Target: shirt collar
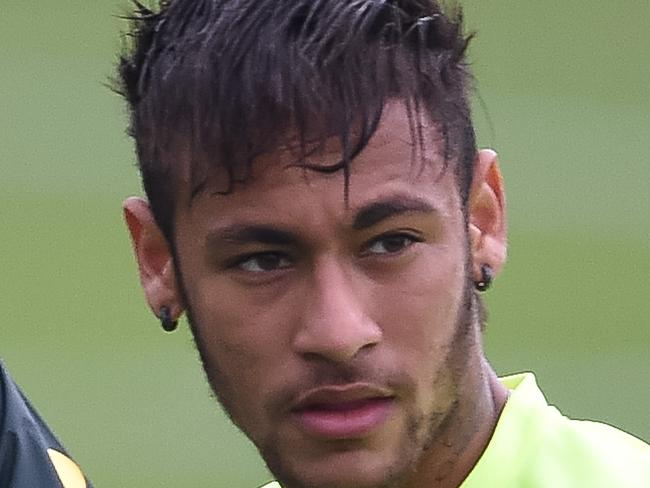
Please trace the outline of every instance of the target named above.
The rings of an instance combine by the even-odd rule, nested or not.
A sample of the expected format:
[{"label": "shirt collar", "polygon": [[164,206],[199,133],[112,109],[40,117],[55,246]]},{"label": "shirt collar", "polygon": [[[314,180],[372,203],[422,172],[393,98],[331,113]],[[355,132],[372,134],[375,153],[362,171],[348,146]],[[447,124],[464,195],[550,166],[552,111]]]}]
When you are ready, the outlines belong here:
[{"label": "shirt collar", "polygon": [[496,425],[495,430],[489,443],[479,460],[460,488],[478,488],[487,486],[486,481],[491,486],[516,486],[516,481],[519,476],[519,471],[525,464],[520,461],[524,458],[529,459],[530,449],[537,445],[536,440],[541,437],[543,433],[540,429],[539,417],[548,409],[548,404],[536,381],[534,374],[530,373],[522,373],[500,378],[500,382],[510,391],[510,395]]}]

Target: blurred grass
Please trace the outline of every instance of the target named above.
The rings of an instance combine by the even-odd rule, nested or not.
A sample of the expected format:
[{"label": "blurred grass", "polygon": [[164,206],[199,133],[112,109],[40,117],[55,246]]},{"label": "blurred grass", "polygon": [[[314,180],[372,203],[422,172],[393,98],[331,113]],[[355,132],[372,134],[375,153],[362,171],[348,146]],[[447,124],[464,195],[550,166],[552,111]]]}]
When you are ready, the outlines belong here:
[{"label": "blurred grass", "polygon": [[[0,6],[0,143],[1,299],[4,320],[0,330],[0,353],[10,370],[98,486],[256,486],[267,476],[251,445],[232,428],[210,396],[187,331],[164,337],[144,306],[119,208],[122,197],[140,192],[130,142],[124,134],[125,119],[120,100],[102,86],[112,69],[122,23],[113,16],[128,2],[66,0],[52,5],[34,1],[3,0]],[[485,337],[489,358],[501,374],[533,369],[550,400],[572,417],[602,419],[650,441],[650,384],[648,279],[650,275],[650,173],[646,147],[650,132],[650,34],[647,29],[650,5],[646,0],[612,1],[603,9],[586,0],[531,2],[466,2],[468,25],[480,32],[471,51],[479,92],[489,110],[475,107],[480,142],[500,150],[507,185],[511,232],[509,264],[489,298],[491,320]]]}]

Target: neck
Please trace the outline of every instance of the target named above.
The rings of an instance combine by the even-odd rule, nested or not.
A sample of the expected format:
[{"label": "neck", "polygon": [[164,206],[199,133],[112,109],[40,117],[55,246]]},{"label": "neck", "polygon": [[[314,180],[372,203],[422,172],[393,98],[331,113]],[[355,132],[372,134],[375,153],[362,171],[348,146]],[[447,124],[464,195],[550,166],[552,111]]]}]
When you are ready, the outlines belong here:
[{"label": "neck", "polygon": [[499,383],[498,378],[485,359],[481,358],[480,375],[476,380],[465,386],[455,418],[443,434],[426,452],[406,485],[407,488],[458,488],[479,460],[490,440],[507,399],[508,393],[507,389]]}]

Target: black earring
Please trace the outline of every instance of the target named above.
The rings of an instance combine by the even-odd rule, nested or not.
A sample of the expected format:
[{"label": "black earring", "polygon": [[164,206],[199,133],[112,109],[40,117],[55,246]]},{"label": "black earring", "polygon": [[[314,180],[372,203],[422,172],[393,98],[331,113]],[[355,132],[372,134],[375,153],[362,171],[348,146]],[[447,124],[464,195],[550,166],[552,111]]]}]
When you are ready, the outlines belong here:
[{"label": "black earring", "polygon": [[492,283],[493,279],[493,272],[491,267],[484,263],[481,267],[482,278],[479,281],[475,282],[475,286],[476,290],[480,292],[484,292],[489,289]]},{"label": "black earring", "polygon": [[161,324],[162,328],[167,332],[173,332],[177,327],[178,322],[172,319],[170,309],[166,306],[161,306],[159,313],[159,317]]}]

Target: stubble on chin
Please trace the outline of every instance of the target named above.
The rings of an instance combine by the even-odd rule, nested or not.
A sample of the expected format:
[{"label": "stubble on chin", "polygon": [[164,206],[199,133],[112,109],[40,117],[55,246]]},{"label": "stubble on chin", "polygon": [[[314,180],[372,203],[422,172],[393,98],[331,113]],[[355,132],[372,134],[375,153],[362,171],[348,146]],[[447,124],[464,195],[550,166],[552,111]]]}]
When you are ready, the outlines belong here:
[{"label": "stubble on chin", "polygon": [[[419,413],[410,412],[406,419],[406,426],[402,440],[393,454],[392,464],[386,465],[384,478],[378,483],[362,488],[403,488],[410,485],[414,478],[420,475],[422,470],[428,470],[432,480],[440,481],[445,479],[453,470],[457,460],[474,434],[474,430],[468,429],[463,425],[470,418],[462,418],[471,408],[471,398],[462,398],[468,379],[472,372],[467,370],[475,367],[471,359],[476,347],[475,335],[479,329],[479,309],[471,290],[467,289],[465,300],[459,311],[454,339],[444,355],[443,365],[434,375],[431,387],[434,396],[427,412]],[[318,483],[297,472],[286,458],[291,453],[283,453],[277,448],[280,444],[276,438],[271,438],[258,447],[269,469],[284,488],[361,488],[358,484],[352,485],[346,484]]]},{"label": "stubble on chin", "polygon": [[[458,401],[455,397],[449,398],[449,378],[442,374],[433,381],[433,390],[443,392],[446,399],[441,405],[432,405],[430,411],[422,413],[411,412],[407,414],[401,440],[393,449],[391,459],[383,469],[384,473],[380,480],[372,484],[347,483],[342,478],[340,483],[320,482],[316,479],[319,474],[300,473],[300,467],[295,466],[299,459],[292,457],[292,453],[281,449],[282,443],[276,436],[272,436],[257,446],[262,457],[273,475],[283,488],[405,488],[431,448],[438,445],[456,412]],[[357,473],[352,473],[349,478],[356,478]]]},{"label": "stubble on chin", "polygon": [[[405,481],[413,470],[416,464],[413,460],[417,458],[416,449],[418,425],[416,420],[408,429],[408,434],[397,451],[393,463],[384,469],[385,473],[380,481],[370,484],[358,482],[359,473],[349,473],[349,480],[345,480],[345,473],[338,473],[342,476],[339,482],[318,480],[319,473],[302,473],[300,467],[295,468],[294,464],[300,460],[296,459],[287,460],[291,453],[282,453],[274,441],[270,441],[259,447],[260,453],[270,471],[283,488],[403,488]],[[373,477],[377,477],[377,473],[373,473]],[[348,481],[352,479],[357,481]]]}]

